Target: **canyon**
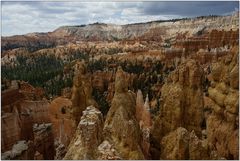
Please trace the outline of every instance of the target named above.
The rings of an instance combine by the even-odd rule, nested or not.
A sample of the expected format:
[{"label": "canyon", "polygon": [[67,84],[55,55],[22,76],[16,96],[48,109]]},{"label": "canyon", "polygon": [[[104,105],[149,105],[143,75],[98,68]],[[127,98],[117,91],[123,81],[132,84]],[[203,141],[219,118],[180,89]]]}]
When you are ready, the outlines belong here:
[{"label": "canyon", "polygon": [[239,160],[239,11],[226,16],[209,16],[123,25],[97,23],[78,26],[62,26],[52,32],[44,33],[35,33],[6,37],[2,37],[1,72],[1,159],[10,160],[63,160],[119,160],[214,160],[222,159]]}]

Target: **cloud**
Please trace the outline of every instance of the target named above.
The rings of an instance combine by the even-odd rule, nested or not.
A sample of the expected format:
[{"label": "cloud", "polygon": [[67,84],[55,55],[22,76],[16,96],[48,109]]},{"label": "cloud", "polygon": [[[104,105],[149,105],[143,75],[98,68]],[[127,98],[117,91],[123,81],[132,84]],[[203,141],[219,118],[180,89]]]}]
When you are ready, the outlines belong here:
[{"label": "cloud", "polygon": [[69,2],[40,2],[26,1],[24,2],[2,2],[2,35],[4,36],[24,34],[34,32],[45,32],[52,31],[61,26],[70,25],[77,25],[98,22],[120,24],[124,24],[149,21],[163,19],[168,19],[184,17],[189,17],[213,14],[223,14],[232,12],[236,8],[238,8],[238,2],[176,2],[106,2],[75,2],[77,1]]},{"label": "cloud", "polygon": [[200,1],[194,1],[172,2],[174,1],[169,2],[165,2],[161,1],[163,2],[146,2],[146,3],[142,9],[145,14],[156,15],[160,14],[164,14],[168,15],[170,14],[174,15],[178,15],[182,17],[189,17],[207,15],[214,14],[219,15],[233,11],[235,8],[239,8],[238,4],[240,4],[236,1],[204,1],[206,2]]}]

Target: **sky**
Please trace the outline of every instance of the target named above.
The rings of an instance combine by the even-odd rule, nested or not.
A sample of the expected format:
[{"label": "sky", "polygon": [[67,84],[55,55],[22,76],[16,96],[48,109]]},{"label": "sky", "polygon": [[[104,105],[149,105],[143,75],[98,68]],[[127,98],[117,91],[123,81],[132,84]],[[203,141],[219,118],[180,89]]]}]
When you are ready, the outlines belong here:
[{"label": "sky", "polygon": [[20,35],[35,32],[46,32],[53,31],[61,26],[88,24],[97,22],[117,24],[121,25],[125,24],[158,20],[164,20],[177,18],[201,16],[213,14],[214,15],[223,15],[230,14],[234,11],[239,9],[239,1],[202,1],[168,2],[164,1],[156,2],[105,2],[75,2],[77,1],[69,2],[45,2],[41,1],[35,2],[30,1],[18,2],[1,2],[1,18],[2,36]]}]

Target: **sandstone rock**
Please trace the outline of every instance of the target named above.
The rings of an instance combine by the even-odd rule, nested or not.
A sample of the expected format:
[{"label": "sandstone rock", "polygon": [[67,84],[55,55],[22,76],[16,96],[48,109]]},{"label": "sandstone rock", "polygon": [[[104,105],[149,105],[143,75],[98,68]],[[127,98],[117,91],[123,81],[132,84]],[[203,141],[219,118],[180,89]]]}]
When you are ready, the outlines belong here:
[{"label": "sandstone rock", "polygon": [[178,128],[172,132],[171,131],[168,135],[164,136],[161,142],[161,155],[160,159],[169,160],[178,160],[189,159],[189,146],[188,148],[189,140],[189,132],[185,129],[181,127]]},{"label": "sandstone rock", "polygon": [[36,151],[34,156],[34,160],[43,160],[44,159],[42,154],[41,154],[37,151]]},{"label": "sandstone rock", "polygon": [[54,139],[52,129],[52,124],[50,123],[46,124],[34,124],[33,128],[34,136],[34,147],[36,150],[37,151],[42,154],[44,159],[48,159],[49,160],[54,159],[55,153],[54,143]]},{"label": "sandstone rock", "polygon": [[28,141],[23,140],[22,141],[18,141],[17,143],[13,145],[12,150],[9,151],[5,151],[7,152],[1,154],[2,158],[0,159],[7,160],[33,160],[34,158],[34,147],[32,142],[30,141],[26,142]]},{"label": "sandstone rock", "polygon": [[143,105],[144,107],[144,103],[143,96],[141,90],[139,90],[137,91],[136,104],[136,118],[139,122],[141,120],[143,108],[144,108]]},{"label": "sandstone rock", "polygon": [[115,86],[115,93],[112,102],[111,107],[108,112],[104,126],[104,133],[106,137],[109,141],[114,143],[114,146],[119,153],[121,158],[126,159],[143,159],[144,157],[141,150],[140,145],[140,129],[135,117],[135,107],[136,107],[134,94],[130,91],[128,91],[127,86],[126,75],[120,67],[116,73]]},{"label": "sandstone rock", "polygon": [[190,134],[189,147],[189,159],[192,160],[206,160],[210,159],[209,156],[208,151],[209,153],[208,149],[207,140],[200,140],[196,135],[193,130]]},{"label": "sandstone rock", "polygon": [[33,123],[41,124],[42,123],[48,123],[50,122],[49,115],[49,102],[45,100],[37,101],[25,100],[20,103],[21,109],[23,111],[29,111],[33,118]]},{"label": "sandstone rock", "polygon": [[[236,75],[238,75],[238,70],[237,72],[236,68],[239,64],[237,56],[238,50],[234,50],[233,53],[223,57],[219,62],[212,65],[222,67],[218,75],[214,75],[215,70],[210,74],[216,76],[214,86],[212,86],[208,89],[209,97],[212,101],[207,105],[215,111],[209,115],[206,120],[207,120],[206,126],[207,128],[207,137],[209,148],[211,153],[210,158],[213,159],[225,158],[226,159],[239,159],[239,155],[236,149],[239,147],[238,140],[238,132],[239,128],[236,120],[238,120],[239,93],[238,88]],[[227,93],[225,89],[228,89]],[[232,79],[234,76],[234,80]]]},{"label": "sandstone rock", "polygon": [[98,150],[100,154],[98,158],[100,160],[117,160],[122,159],[119,156],[119,155],[116,150],[113,146],[113,145],[108,142],[109,141],[104,140],[98,147]]},{"label": "sandstone rock", "polygon": [[56,152],[54,159],[55,160],[62,160],[64,157],[66,153],[67,152],[65,147],[64,144],[60,143],[62,142],[56,141],[54,142],[55,146]]},{"label": "sandstone rock", "polygon": [[168,133],[180,127],[184,127],[188,130],[194,130],[199,137],[201,134],[201,126],[204,117],[203,112],[204,105],[203,104],[203,71],[199,64],[192,60],[188,60],[187,62],[182,64],[174,71],[170,75],[167,82],[163,86],[161,90],[162,95],[161,96],[161,101],[160,114],[154,123],[152,132],[154,138],[160,142],[162,137],[164,137]]},{"label": "sandstone rock", "polygon": [[71,109],[72,103],[69,99],[61,97],[57,97],[50,103],[49,108],[49,115],[51,122],[53,126],[53,130],[54,138],[58,140],[62,143],[67,147],[71,140],[74,134],[75,130],[74,121],[72,120]]},{"label": "sandstone rock", "polygon": [[1,152],[4,152],[11,149],[14,144],[19,140],[20,140],[21,134],[21,123],[19,117],[20,116],[16,113],[3,113],[1,119]]},{"label": "sandstone rock", "polygon": [[90,78],[87,74],[86,71],[86,67],[84,63],[82,62],[77,62],[75,65],[74,69],[74,73],[73,84],[71,102],[72,100],[72,111],[73,119],[75,122],[75,126],[77,126],[79,122],[82,115],[82,112],[87,106],[94,105],[96,108],[97,106],[96,102],[92,99],[91,94],[92,94],[92,90]]},{"label": "sandstone rock", "polygon": [[92,106],[88,106],[84,112],[83,110],[83,115],[78,125],[76,133],[69,146],[66,154],[64,158],[65,159],[72,159],[76,160],[83,159],[97,159],[99,155],[98,149],[97,148],[101,143],[103,139],[102,131],[103,127],[103,117],[100,111],[94,107]]},{"label": "sandstone rock", "polygon": [[148,95],[147,95],[145,103],[144,104],[143,96],[141,90],[138,90],[137,94],[136,103],[136,118],[139,123],[141,132],[142,134],[141,143],[141,147],[146,160],[147,159],[150,158],[150,151],[149,153],[150,147],[150,130],[152,123],[151,117],[149,104],[149,100]]},{"label": "sandstone rock", "polygon": [[235,89],[238,89],[239,87],[239,65],[237,65],[239,64],[235,65],[233,69],[231,71],[229,75],[230,82],[230,86]]}]

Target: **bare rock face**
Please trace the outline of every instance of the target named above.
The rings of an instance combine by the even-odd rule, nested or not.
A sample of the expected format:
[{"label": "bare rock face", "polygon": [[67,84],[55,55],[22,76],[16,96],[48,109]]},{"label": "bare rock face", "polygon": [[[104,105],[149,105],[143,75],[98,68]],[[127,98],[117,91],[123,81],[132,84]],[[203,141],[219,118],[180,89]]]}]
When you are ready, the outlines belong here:
[{"label": "bare rock face", "polygon": [[239,117],[239,92],[238,81],[239,83],[238,74],[239,61],[238,58],[238,49],[234,48],[233,54],[230,54],[224,57],[218,62],[212,64],[211,69],[212,71],[210,75],[212,79],[211,81],[211,85],[208,90],[209,96],[205,106],[211,109],[211,113],[206,117],[207,123],[206,122],[207,130],[207,137],[210,150],[216,153],[212,157],[216,159],[222,158],[231,159],[239,159],[239,143],[239,125],[238,121]]},{"label": "bare rock face", "polygon": [[194,131],[193,130],[190,134],[185,128],[180,127],[175,130],[164,136],[161,142],[161,155],[160,159],[169,160],[181,160],[185,159],[196,160],[208,160],[210,155],[209,153],[210,153],[208,149],[207,140],[205,139],[202,140],[197,137]]},{"label": "bare rock face", "polygon": [[16,142],[16,141],[20,140],[21,136],[21,124],[20,119],[18,114],[14,112],[15,113],[3,113],[1,119],[1,151],[3,152],[11,149],[12,147]]},{"label": "bare rock face", "polygon": [[160,114],[154,123],[153,132],[153,136],[156,140],[161,141],[161,138],[170,132],[178,128],[179,127],[183,127],[190,131],[194,130],[199,137],[201,134],[201,126],[203,119],[203,106],[204,108],[203,99],[203,71],[199,64],[198,64],[193,60],[188,60],[188,61],[180,65],[176,70],[172,72],[168,78],[167,82],[163,86],[161,92],[162,93],[161,100]]},{"label": "bare rock face", "polygon": [[43,155],[43,158],[49,160],[53,160],[55,155],[54,140],[52,129],[52,124],[50,123],[46,124],[34,124],[33,128],[34,136],[34,144],[35,150],[39,152],[39,153]]},{"label": "bare rock face", "polygon": [[24,140],[20,141],[17,142],[17,143],[13,145],[12,149],[1,154],[1,159],[6,160],[33,160],[34,158],[34,146],[32,141],[28,141],[28,142]]},{"label": "bare rock face", "polygon": [[208,146],[206,137],[205,139],[203,138],[202,140],[197,137],[194,131],[192,131],[189,136],[189,159],[192,160],[200,160],[198,159],[205,160],[209,160],[210,158],[210,157]]},{"label": "bare rock face", "polygon": [[75,135],[70,144],[64,159],[70,160],[71,159],[75,160],[88,159],[94,159],[98,158],[99,154],[98,149],[97,147],[100,145],[103,140],[102,129],[103,131],[103,117],[100,111],[94,107],[92,106],[88,106],[84,112],[83,110],[83,115],[81,118],[81,120],[78,125]]},{"label": "bare rock face", "polygon": [[20,102],[21,110],[22,111],[29,111],[30,114],[33,118],[33,123],[41,124],[42,123],[48,123],[50,122],[49,115],[49,102],[45,100],[33,101],[27,100]]},{"label": "bare rock face", "polygon": [[164,136],[161,142],[161,155],[160,159],[169,160],[179,160],[188,159],[189,153],[188,147],[189,141],[189,132],[185,129],[181,127],[178,128],[172,132],[171,131],[168,135]]},{"label": "bare rock face", "polygon": [[72,112],[73,118],[75,122],[75,125],[78,126],[78,124],[82,115],[82,111],[84,111],[87,106],[93,105],[96,107],[98,107],[96,102],[93,100],[91,95],[92,93],[91,81],[91,77],[86,73],[86,67],[84,63],[82,62],[78,62],[75,64],[74,73],[73,84],[71,102],[72,100]]},{"label": "bare rock face", "polygon": [[66,152],[66,147],[64,146],[65,145],[58,141],[55,141],[55,145],[56,153],[54,159],[55,160],[62,160],[64,157],[67,151]]},{"label": "bare rock face", "polygon": [[49,108],[49,115],[51,122],[53,126],[53,131],[55,140],[58,140],[67,147],[71,140],[74,134],[75,130],[74,126],[74,122],[72,119],[70,111],[71,109],[72,103],[70,99],[62,97],[57,97],[50,103]]},{"label": "bare rock face", "polygon": [[186,159],[195,160],[205,160],[209,159],[209,153],[207,144],[207,140],[200,140],[196,135],[194,131],[193,130],[190,134],[185,128],[180,127],[175,130],[164,136],[161,142],[161,155],[160,159],[169,160],[182,160]]},{"label": "bare rock face", "polygon": [[144,106],[143,108],[144,104],[143,95],[141,90],[139,90],[137,91],[136,104],[136,118],[139,122],[140,121],[142,117],[142,113]]},{"label": "bare rock face", "polygon": [[127,77],[126,73],[119,67],[116,74],[115,85],[115,93],[111,105],[111,107],[108,112],[104,126],[104,130],[105,138],[114,144],[115,148],[119,153],[121,158],[126,159],[144,159],[144,157],[140,147],[140,129],[137,121],[135,117],[135,112],[136,102],[134,93],[133,93],[127,89],[128,86],[126,77]]},{"label": "bare rock face", "polygon": [[117,160],[122,159],[119,156],[118,152],[116,150],[113,145],[106,140],[104,140],[98,147],[99,155],[98,160]]},{"label": "bare rock face", "polygon": [[136,118],[139,123],[141,132],[142,134],[141,143],[141,147],[145,157],[145,159],[148,159],[150,156],[149,150],[150,148],[150,130],[152,123],[150,112],[149,103],[149,99],[147,94],[147,96],[144,104],[143,96],[141,90],[138,90],[137,94],[136,103]]}]

